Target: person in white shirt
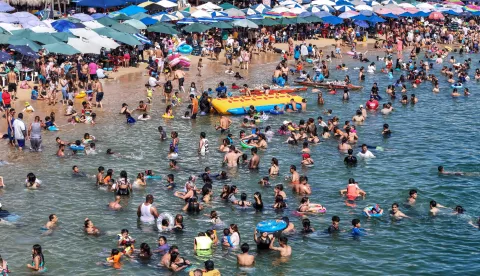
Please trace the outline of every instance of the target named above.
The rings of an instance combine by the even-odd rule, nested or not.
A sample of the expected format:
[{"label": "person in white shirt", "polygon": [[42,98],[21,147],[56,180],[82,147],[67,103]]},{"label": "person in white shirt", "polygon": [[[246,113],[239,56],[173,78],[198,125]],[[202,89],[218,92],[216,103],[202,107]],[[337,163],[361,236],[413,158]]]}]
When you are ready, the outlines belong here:
[{"label": "person in white shirt", "polygon": [[96,70],[97,78],[100,79],[105,79],[103,78],[107,79],[109,78],[108,75],[105,74],[104,70],[100,67]]},{"label": "person in white shirt", "polygon": [[25,124],[23,121],[23,114],[19,112],[18,117],[16,120],[15,119],[13,124],[15,139],[16,139],[19,150],[23,150],[24,145],[25,147],[26,128]]},{"label": "person in white shirt", "polygon": [[148,81],[149,86],[151,87],[155,87],[159,85],[159,84],[156,78],[152,76],[151,75]]},{"label": "person in white shirt", "polygon": [[362,144],[362,148],[361,153],[360,151],[357,155],[357,157],[365,159],[374,158],[375,158],[375,157],[372,152],[369,151],[366,144]]},{"label": "person in white shirt", "polygon": [[323,128],[323,127],[327,127],[328,125],[324,122],[322,117],[320,115],[317,119],[318,121],[318,125]]}]

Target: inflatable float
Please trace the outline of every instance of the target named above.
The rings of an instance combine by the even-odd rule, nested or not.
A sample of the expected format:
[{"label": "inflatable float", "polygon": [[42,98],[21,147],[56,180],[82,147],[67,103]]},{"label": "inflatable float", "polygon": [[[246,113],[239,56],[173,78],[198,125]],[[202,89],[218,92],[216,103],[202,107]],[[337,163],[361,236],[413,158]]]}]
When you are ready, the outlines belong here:
[{"label": "inflatable float", "polygon": [[78,151],[82,151],[86,148],[82,145],[78,146],[79,145],[70,145],[70,149],[73,150]]},{"label": "inflatable float", "polygon": [[278,220],[267,220],[259,223],[258,223],[256,227],[259,232],[262,233],[264,232],[269,233],[274,233],[280,231],[282,231],[288,227],[286,226],[288,226],[286,222],[282,220],[276,221]]},{"label": "inflatable float", "polygon": [[186,54],[190,54],[193,50],[192,46],[191,46],[187,44],[183,44],[179,46],[178,46],[177,50],[179,53]]},{"label": "inflatable float", "polygon": [[168,119],[173,119],[174,117],[174,115],[168,116],[170,115],[164,114],[163,113],[162,117]]},{"label": "inflatable float", "polygon": [[451,87],[454,88],[460,89],[463,88],[463,85],[458,85],[452,84]]},{"label": "inflatable float", "polygon": [[60,129],[56,126],[49,126],[47,129],[50,131],[57,131]]},{"label": "inflatable float", "polygon": [[78,99],[86,97],[88,95],[84,92],[86,91],[81,91],[80,93],[75,96],[75,98],[80,98]]},{"label": "inflatable float", "polygon": [[[160,232],[167,231],[171,230],[174,226],[174,220],[173,216],[169,213],[161,213],[158,218],[157,221],[157,227]],[[165,218],[168,222],[168,226],[167,228],[163,228],[162,226],[162,222]]]},{"label": "inflatable float", "polygon": [[144,177],[147,179],[161,179],[162,178],[161,175],[148,175]]},{"label": "inflatable float", "polygon": [[270,114],[275,115],[279,115],[284,114],[284,111],[280,110],[277,110],[273,109],[269,111]]},{"label": "inflatable float", "polygon": [[225,115],[246,115],[244,108],[247,108],[252,105],[259,112],[268,112],[273,109],[276,105],[281,109],[283,109],[289,104],[292,99],[297,103],[296,106],[297,109],[301,109],[301,103],[304,98],[297,96],[293,96],[285,94],[270,94],[268,95],[240,96],[236,96],[228,98],[218,98],[212,99],[211,103],[213,108],[220,114]]},{"label": "inflatable float", "polygon": [[240,144],[242,148],[245,148],[250,149],[256,147],[254,146],[249,145],[242,140],[240,140]]},{"label": "inflatable float", "polygon": [[[289,86],[291,87],[274,88],[269,90],[269,94],[282,93],[289,93],[306,91],[308,88],[309,87],[301,86]],[[255,88],[250,91],[252,95],[261,95],[265,94],[263,89],[259,88]],[[245,89],[241,89],[240,91],[241,93],[245,93]]]},{"label": "inflatable float", "polygon": [[[380,217],[384,214],[382,213],[372,213],[372,210],[376,207],[373,207],[377,205],[372,205],[374,206],[368,206],[364,209],[363,214],[368,217],[368,216],[373,217]],[[366,208],[368,212],[368,215],[365,211]]]},{"label": "inflatable float", "polygon": [[332,85],[334,89],[342,89],[347,88],[350,90],[359,90],[363,88],[363,86],[358,86],[350,84],[347,85],[343,84],[337,84],[325,82],[320,83],[318,82],[313,82],[299,81],[295,81],[295,83],[305,86],[312,86],[322,88],[330,88],[331,84]]}]

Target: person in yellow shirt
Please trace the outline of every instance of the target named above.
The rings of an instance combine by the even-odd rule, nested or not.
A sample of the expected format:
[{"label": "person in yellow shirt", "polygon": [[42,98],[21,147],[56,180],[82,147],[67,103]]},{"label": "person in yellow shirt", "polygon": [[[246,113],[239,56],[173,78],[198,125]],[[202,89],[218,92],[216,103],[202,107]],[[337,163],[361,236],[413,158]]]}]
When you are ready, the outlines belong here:
[{"label": "person in yellow shirt", "polygon": [[205,264],[205,268],[204,270],[198,269],[189,272],[189,276],[221,276],[220,270],[214,269],[214,265],[213,261],[209,260],[208,260],[203,264]]}]

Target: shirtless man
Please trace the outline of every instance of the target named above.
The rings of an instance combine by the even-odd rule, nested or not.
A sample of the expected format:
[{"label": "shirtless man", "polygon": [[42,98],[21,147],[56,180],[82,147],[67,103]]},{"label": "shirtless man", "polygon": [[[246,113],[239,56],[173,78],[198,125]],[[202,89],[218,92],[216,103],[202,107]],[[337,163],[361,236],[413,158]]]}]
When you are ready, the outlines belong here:
[{"label": "shirtless man", "polygon": [[118,194],[115,198],[115,200],[109,203],[109,207],[111,210],[115,210],[116,211],[121,209],[123,207],[120,204],[121,197]]},{"label": "shirtless man", "polygon": [[235,148],[235,146],[231,145],[229,149],[229,152],[225,155],[223,163],[224,162],[225,164],[226,162],[228,167],[236,167],[237,165],[238,158],[242,156],[243,153]]},{"label": "shirtless man", "polygon": [[291,165],[290,167],[291,179],[291,184],[296,185],[296,184],[300,184],[300,180],[299,182],[300,177],[297,171],[296,172],[296,167],[295,165]]},{"label": "shirtless man", "polygon": [[417,191],[413,189],[411,190],[410,190],[409,194],[409,198],[407,199],[407,203],[410,205],[414,205],[416,203],[417,195]]},{"label": "shirtless man", "polygon": [[88,64],[83,61],[82,62],[80,78],[80,81],[84,83],[84,85],[85,87],[88,81],[89,75],[89,73],[88,75],[89,69]]},{"label": "shirtless man", "polygon": [[352,121],[357,122],[361,122],[365,121],[365,117],[362,115],[362,111],[360,109],[356,111],[356,116],[355,114],[352,118]]},{"label": "shirtless man", "polygon": [[437,208],[448,208],[442,205],[437,203],[437,202],[433,200],[431,201],[430,202],[430,214],[435,215],[433,216],[437,215],[437,214],[440,210]]},{"label": "shirtless man", "polygon": [[18,85],[17,75],[12,69],[7,75],[8,86],[8,90],[11,94],[11,96],[12,100],[18,99],[17,98],[16,96],[17,92],[17,83]]},{"label": "shirtless man", "polygon": [[409,218],[409,217],[399,210],[399,206],[398,203],[393,203],[392,206],[392,210],[390,212],[391,217],[398,218]]},{"label": "shirtless man", "polygon": [[96,93],[96,102],[95,106],[98,107],[103,108],[103,106],[101,102],[103,100],[104,94],[103,87],[101,83],[98,79],[95,79],[94,90]]},{"label": "shirtless man", "polygon": [[176,252],[178,253],[179,251],[177,246],[176,245],[172,245],[169,250],[165,255],[163,255],[161,260],[160,265],[164,266],[168,268],[170,267],[171,253]]},{"label": "shirtless man", "polygon": [[352,149],[351,145],[347,144],[348,140],[347,138],[342,138],[342,140],[340,144],[338,146],[338,150],[344,152],[348,152],[349,149]]},{"label": "shirtless man", "polygon": [[161,58],[163,57],[163,53],[160,47],[156,47],[155,50],[155,58]]},{"label": "shirtless man", "polygon": [[49,221],[46,223],[45,228],[49,230],[54,229],[52,228],[56,227],[56,224],[58,220],[58,218],[55,214],[51,214],[50,216],[49,214]]},{"label": "shirtless man", "polygon": [[364,118],[365,120],[367,117],[367,112],[365,108],[364,109],[363,105],[360,105],[359,107],[359,111],[360,110],[362,115]]},{"label": "shirtless man", "polygon": [[260,159],[257,153],[258,149],[255,147],[251,149],[251,151],[252,157],[249,162],[249,169],[258,169],[260,161]]},{"label": "shirtless man", "polygon": [[288,244],[287,246],[288,238],[284,236],[281,236],[279,239],[279,243],[280,247],[275,247],[273,246],[275,239],[275,237],[272,238],[271,241],[269,248],[276,251],[279,251],[281,257],[286,257],[291,256],[292,251],[290,246]]},{"label": "shirtless man", "polygon": [[225,116],[221,116],[220,121],[220,125],[215,127],[216,130],[221,129],[221,134],[224,134],[225,132],[229,131],[229,128],[232,123],[231,119]]},{"label": "shirtless man", "polygon": [[181,70],[175,70],[174,74],[174,78],[177,79],[178,79],[179,89],[179,91],[183,91],[181,92],[185,93],[184,84],[185,72]]},{"label": "shirtless man", "polygon": [[237,255],[237,264],[240,266],[253,266],[255,263],[255,258],[252,254],[251,256],[248,252],[249,250],[249,245],[246,243],[245,243],[241,245],[241,249],[242,253]]},{"label": "shirtless man", "polygon": [[463,172],[451,172],[445,171],[443,166],[439,166],[438,169],[438,173],[444,175],[453,175],[462,176],[466,174]]}]

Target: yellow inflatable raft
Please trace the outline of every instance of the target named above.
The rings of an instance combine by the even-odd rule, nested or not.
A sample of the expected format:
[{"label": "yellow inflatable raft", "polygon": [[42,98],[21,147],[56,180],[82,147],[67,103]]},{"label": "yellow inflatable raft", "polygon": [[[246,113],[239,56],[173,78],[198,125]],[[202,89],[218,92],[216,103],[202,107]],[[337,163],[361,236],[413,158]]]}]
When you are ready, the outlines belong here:
[{"label": "yellow inflatable raft", "polygon": [[213,107],[219,114],[226,115],[241,115],[246,114],[244,108],[248,110],[249,106],[253,105],[258,112],[262,111],[267,113],[274,109],[275,105],[282,109],[289,105],[292,99],[295,101],[297,109],[301,109],[301,104],[303,98],[299,96],[288,95],[284,94],[272,94],[270,95],[237,96],[228,98],[219,98],[213,99],[211,103]]}]

